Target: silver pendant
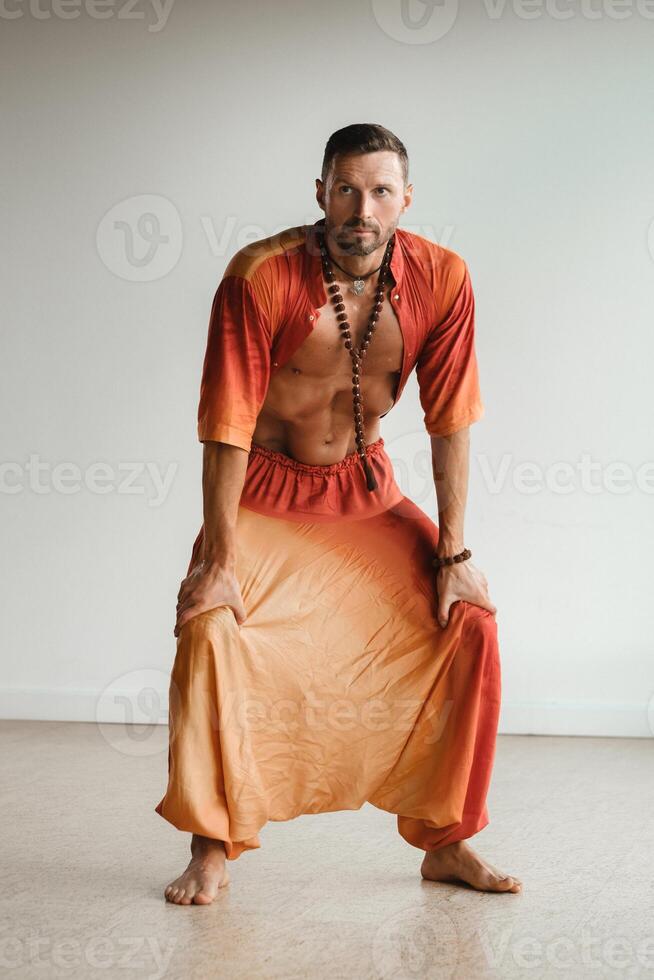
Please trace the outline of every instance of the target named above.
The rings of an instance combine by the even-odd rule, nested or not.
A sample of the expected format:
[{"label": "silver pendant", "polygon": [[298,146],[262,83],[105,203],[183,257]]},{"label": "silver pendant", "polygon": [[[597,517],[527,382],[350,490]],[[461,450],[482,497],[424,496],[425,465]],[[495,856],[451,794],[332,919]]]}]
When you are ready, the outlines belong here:
[{"label": "silver pendant", "polygon": [[355,295],[360,295],[364,292],[365,288],[365,281],[361,279],[355,279],[352,283],[351,287],[352,291]]}]

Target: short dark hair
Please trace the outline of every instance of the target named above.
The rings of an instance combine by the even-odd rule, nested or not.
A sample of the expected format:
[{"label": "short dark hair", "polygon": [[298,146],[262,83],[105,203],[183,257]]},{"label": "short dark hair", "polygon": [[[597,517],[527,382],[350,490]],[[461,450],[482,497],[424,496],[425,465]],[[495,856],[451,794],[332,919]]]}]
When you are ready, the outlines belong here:
[{"label": "short dark hair", "polygon": [[323,158],[321,174],[321,180],[325,183],[333,159],[337,154],[366,153],[381,151],[392,151],[399,155],[402,169],[405,189],[408,183],[408,156],[406,148],[400,139],[388,129],[378,124],[351,124],[334,132],[329,138],[326,145]]}]

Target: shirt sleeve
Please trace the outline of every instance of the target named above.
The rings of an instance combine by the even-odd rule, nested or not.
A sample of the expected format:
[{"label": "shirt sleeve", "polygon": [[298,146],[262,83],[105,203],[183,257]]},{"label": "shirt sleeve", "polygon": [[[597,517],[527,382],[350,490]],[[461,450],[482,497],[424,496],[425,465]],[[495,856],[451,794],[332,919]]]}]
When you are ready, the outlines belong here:
[{"label": "shirt sleeve", "polygon": [[482,418],[484,410],[479,387],[478,368],[475,349],[475,301],[468,268],[465,264],[462,284],[450,309],[443,320],[432,329],[418,356],[416,371],[425,426],[430,435],[449,435]]},{"label": "shirt sleeve", "polygon": [[249,451],[258,416],[267,393],[270,377],[272,333],[268,314],[261,305],[250,281],[240,275],[225,275],[215,294],[211,311],[201,380],[197,430],[199,440],[203,442],[211,440],[231,444]]}]

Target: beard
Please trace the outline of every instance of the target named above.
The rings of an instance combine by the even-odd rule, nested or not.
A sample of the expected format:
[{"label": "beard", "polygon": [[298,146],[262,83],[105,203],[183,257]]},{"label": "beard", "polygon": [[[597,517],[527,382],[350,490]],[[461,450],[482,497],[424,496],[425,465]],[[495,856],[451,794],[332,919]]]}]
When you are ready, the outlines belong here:
[{"label": "beard", "polygon": [[[385,229],[380,229],[368,225],[354,224],[336,227],[332,226],[326,221],[326,232],[342,252],[351,255],[365,256],[374,252],[387,244],[394,233],[398,223],[398,219]],[[373,232],[361,239],[353,234],[353,230],[358,227],[362,227]]]}]

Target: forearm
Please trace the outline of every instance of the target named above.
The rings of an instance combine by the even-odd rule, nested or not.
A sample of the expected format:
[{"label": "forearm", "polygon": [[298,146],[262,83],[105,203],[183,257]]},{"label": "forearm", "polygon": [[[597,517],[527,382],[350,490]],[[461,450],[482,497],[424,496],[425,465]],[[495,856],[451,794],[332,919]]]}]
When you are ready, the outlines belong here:
[{"label": "forearm", "polygon": [[203,559],[229,567],[234,565],[236,550],[236,525],[239,503],[244,485],[249,452],[237,446],[208,440],[203,447],[203,473],[202,477],[204,525]]},{"label": "forearm", "polygon": [[467,496],[469,468],[469,428],[467,427],[447,436],[431,436],[432,466],[438,505],[438,516],[439,538],[437,548],[437,556],[447,556],[460,553],[465,546],[464,539],[464,519]]}]

